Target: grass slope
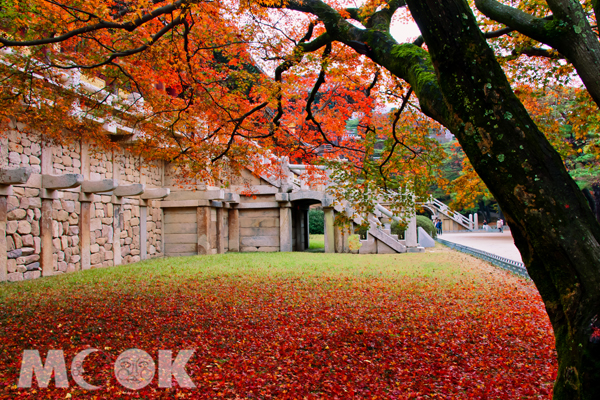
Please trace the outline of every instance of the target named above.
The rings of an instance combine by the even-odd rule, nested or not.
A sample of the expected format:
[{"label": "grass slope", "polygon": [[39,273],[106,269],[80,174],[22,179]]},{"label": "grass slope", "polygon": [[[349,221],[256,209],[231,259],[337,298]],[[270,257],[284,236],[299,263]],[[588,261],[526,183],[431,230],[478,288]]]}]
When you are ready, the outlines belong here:
[{"label": "grass slope", "polygon": [[[252,253],[164,259],[13,284],[0,284],[0,398],[295,398],[549,398],[556,369],[553,337],[544,307],[532,283],[497,270],[480,261],[439,246],[425,254],[371,255],[291,253]],[[118,385],[111,367],[119,353],[130,348],[141,348],[157,359],[158,349],[196,349],[186,368],[197,389],[158,388],[157,377],[146,388],[133,392]],[[104,388],[88,393],[71,382],[71,388],[16,388],[23,349],[38,349],[44,358],[48,349],[64,349],[68,367],[74,354],[88,347],[100,349],[85,360],[86,380]]]}]

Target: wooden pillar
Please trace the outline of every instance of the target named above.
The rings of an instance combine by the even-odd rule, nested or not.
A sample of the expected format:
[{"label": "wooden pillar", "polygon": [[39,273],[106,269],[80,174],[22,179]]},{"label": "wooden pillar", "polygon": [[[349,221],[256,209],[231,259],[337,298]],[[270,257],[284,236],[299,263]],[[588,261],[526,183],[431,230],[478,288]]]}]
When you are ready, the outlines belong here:
[{"label": "wooden pillar", "polygon": [[280,203],[280,252],[290,252],[293,250],[292,245],[292,214],[291,203]]},{"label": "wooden pillar", "polygon": [[210,234],[211,232],[211,208],[207,206],[202,206],[197,208],[198,249],[198,255],[204,255],[211,254],[212,250]]},{"label": "wooden pillar", "polygon": [[7,254],[6,229],[7,219],[7,196],[0,196],[0,282],[6,281],[8,279]]},{"label": "wooden pillar", "polygon": [[224,217],[223,213],[224,211],[222,207],[216,207],[216,244],[217,254],[221,254],[225,253],[225,247],[224,226]]},{"label": "wooden pillar", "polygon": [[335,253],[335,239],[334,230],[335,232],[334,223],[334,209],[331,207],[324,207],[324,227],[325,253]]},{"label": "wooden pillar", "polygon": [[240,238],[239,215],[239,209],[229,209],[228,212],[228,221],[229,243],[229,252],[240,252]]}]

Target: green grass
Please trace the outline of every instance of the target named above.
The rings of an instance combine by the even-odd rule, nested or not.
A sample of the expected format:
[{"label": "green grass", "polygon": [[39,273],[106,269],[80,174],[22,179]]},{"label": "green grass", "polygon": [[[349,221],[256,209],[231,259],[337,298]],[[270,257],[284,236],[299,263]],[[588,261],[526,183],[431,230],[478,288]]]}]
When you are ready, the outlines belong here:
[{"label": "green grass", "polygon": [[[309,242],[309,250],[319,250],[324,249],[324,235],[314,234],[310,235]],[[360,247],[360,239],[359,235],[351,235],[349,240],[350,250],[358,250]]]},{"label": "green grass", "polygon": [[[160,282],[171,286],[191,281],[201,281],[223,277],[233,279],[254,279],[300,277],[317,280],[326,277],[375,277],[387,279],[400,279],[405,276],[426,278],[433,277],[439,281],[452,283],[456,278],[469,273],[470,269],[461,267],[455,260],[462,257],[456,253],[445,251],[441,245],[437,245],[437,252],[384,255],[333,254],[302,252],[286,253],[231,253],[220,255],[163,258],[144,261],[138,263],[107,268],[94,269],[28,281],[0,284],[0,301],[32,294],[42,295],[46,292],[62,291],[67,295],[69,291],[94,291],[95,287],[110,286],[115,290],[131,290]],[[320,242],[311,239],[311,247]],[[472,259],[474,263],[480,264],[477,260]]]},{"label": "green grass", "polygon": [[315,234],[311,234],[309,237],[309,249],[324,249],[324,235]]}]

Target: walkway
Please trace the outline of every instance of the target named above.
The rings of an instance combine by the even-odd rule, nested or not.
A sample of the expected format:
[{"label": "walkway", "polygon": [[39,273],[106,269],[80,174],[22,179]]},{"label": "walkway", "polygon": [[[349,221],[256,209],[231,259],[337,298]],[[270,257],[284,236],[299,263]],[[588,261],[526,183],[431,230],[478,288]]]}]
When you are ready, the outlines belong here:
[{"label": "walkway", "polygon": [[484,251],[517,261],[522,262],[521,256],[517,248],[511,235],[510,231],[506,230],[502,233],[489,233],[483,232],[461,233],[444,233],[439,237],[445,240]]}]

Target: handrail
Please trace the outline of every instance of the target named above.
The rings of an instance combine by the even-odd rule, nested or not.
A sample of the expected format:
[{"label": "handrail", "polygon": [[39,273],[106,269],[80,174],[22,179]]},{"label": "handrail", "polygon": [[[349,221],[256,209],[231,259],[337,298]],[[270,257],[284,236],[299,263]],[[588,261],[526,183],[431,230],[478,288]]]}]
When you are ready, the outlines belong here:
[{"label": "handrail", "polygon": [[489,262],[499,267],[529,279],[531,279],[524,264],[524,263],[513,260],[480,250],[438,238],[435,238],[436,241],[453,249],[473,256]]},{"label": "handrail", "polygon": [[440,212],[446,215],[452,219],[456,222],[461,224],[467,228],[471,230],[475,229],[473,221],[467,218],[458,212],[451,209],[445,204],[437,199],[430,197],[425,204],[429,204],[436,208]]}]

